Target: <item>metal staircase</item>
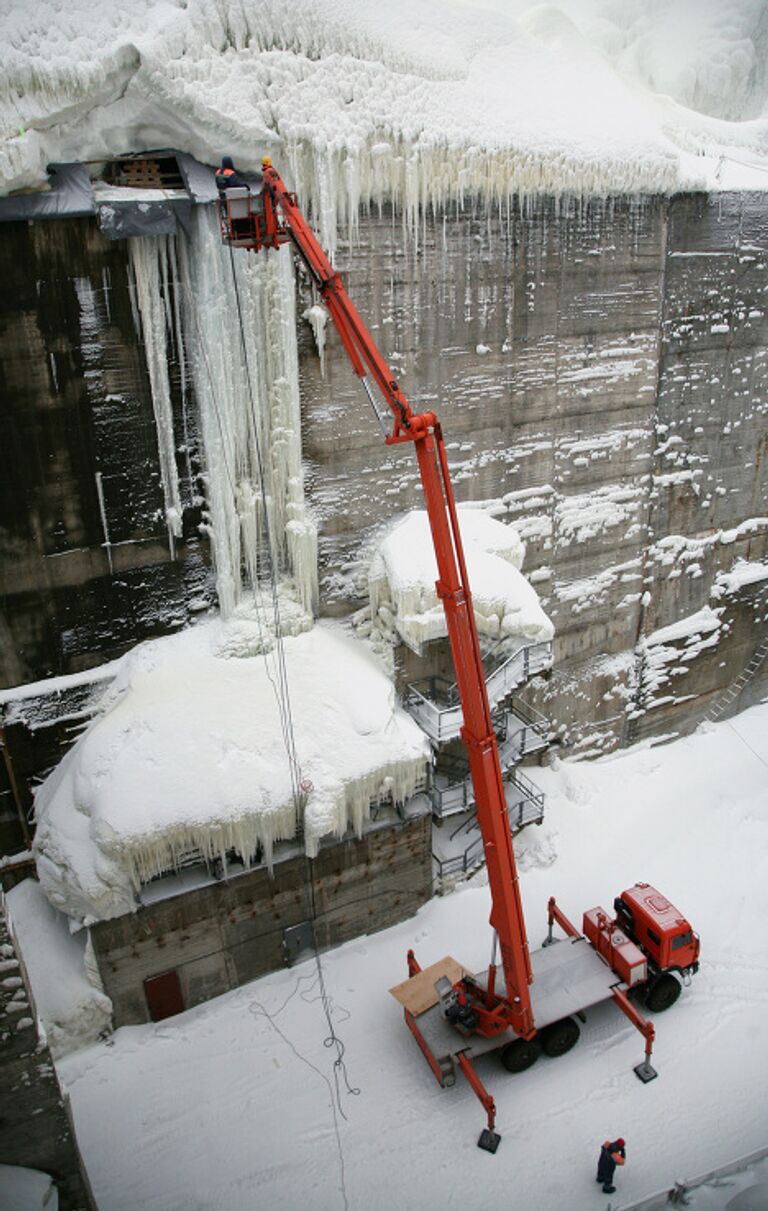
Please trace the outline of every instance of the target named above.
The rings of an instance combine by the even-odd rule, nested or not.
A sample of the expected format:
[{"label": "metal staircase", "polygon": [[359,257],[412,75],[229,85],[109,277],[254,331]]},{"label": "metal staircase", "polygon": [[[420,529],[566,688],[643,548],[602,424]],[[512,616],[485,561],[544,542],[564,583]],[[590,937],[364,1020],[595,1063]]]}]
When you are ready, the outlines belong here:
[{"label": "metal staircase", "polygon": [[[484,863],[485,857],[476,817],[473,787],[466,759],[438,751],[428,788],[435,824],[441,826],[450,818],[460,821],[448,836],[440,826],[433,833],[433,859],[437,880],[471,873]],[[497,725],[506,803],[512,833],[516,834],[529,824],[542,822],[544,811],[544,794],[518,767],[525,756],[545,749],[549,742],[549,726],[545,718],[528,705],[515,699]]]},{"label": "metal staircase", "polygon": [[[484,850],[476,819],[474,793],[467,758],[445,751],[444,746],[459,737],[464,720],[456,684],[433,676],[407,686],[404,705],[432,741],[436,755],[427,790],[432,806],[433,819],[438,827],[449,817],[464,818],[447,838],[439,827],[433,832],[433,857],[437,879],[469,873],[484,863]],[[503,707],[514,691],[535,675],[546,671],[552,666],[552,643],[518,641],[515,645],[501,641],[482,654],[487,691],[497,737],[511,831],[515,833],[530,823],[541,823],[544,811],[544,795],[517,767],[523,758],[548,746],[549,728],[546,718],[516,698],[511,706]]]},{"label": "metal staircase", "polygon": [[[544,749],[548,744],[549,726],[547,720],[533,708],[519,700],[514,700],[513,705],[505,711],[496,728],[501,766],[506,780],[514,777],[514,768],[524,757]],[[435,818],[441,820],[474,807],[474,794],[467,759],[437,752],[428,790]]]},{"label": "metal staircase", "polygon": [[[463,723],[463,716],[456,685],[438,677],[432,677],[408,685],[405,700],[405,707],[435,744],[443,744],[458,737]],[[533,676],[549,669],[552,663],[552,646],[550,642],[529,643],[521,642],[513,648],[498,645],[483,657],[488,697],[492,709]]]}]

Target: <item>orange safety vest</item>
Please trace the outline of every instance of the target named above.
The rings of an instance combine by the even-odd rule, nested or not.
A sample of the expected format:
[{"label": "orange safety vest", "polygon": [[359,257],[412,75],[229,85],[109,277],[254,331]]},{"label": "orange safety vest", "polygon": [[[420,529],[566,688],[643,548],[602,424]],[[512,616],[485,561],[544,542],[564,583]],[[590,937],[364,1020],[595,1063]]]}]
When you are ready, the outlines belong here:
[{"label": "orange safety vest", "polygon": [[[625,1164],[625,1160],[619,1151],[610,1154],[614,1162],[618,1165],[622,1166]],[[603,1146],[607,1151],[610,1147],[613,1141],[607,1140],[603,1142]]]}]

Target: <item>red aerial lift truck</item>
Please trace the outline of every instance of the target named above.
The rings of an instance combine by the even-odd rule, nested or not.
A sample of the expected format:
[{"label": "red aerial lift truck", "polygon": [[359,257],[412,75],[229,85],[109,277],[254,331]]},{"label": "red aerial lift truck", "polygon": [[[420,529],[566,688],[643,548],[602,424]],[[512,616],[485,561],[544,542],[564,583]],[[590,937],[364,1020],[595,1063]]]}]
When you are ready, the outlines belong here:
[{"label": "red aerial lift truck", "polygon": [[[524,1071],[543,1053],[561,1056],[576,1043],[584,1010],[611,998],[645,1038],[645,1059],[634,1071],[645,1083],[657,1075],[650,1062],[655,1029],[635,1005],[639,993],[653,1013],[669,1007],[698,967],[699,941],[685,918],[656,890],[640,882],[615,899],[615,918],[598,907],[584,913],[581,933],[550,898],[548,909],[548,934],[540,950],[529,952],[496,738],[493,728],[456,509],[440,424],[434,411],[415,415],[342,283],[270,159],[263,158],[263,180],[254,189],[226,189],[219,204],[222,239],[230,247],[259,250],[292,243],[333,320],[356,374],[360,379],[388,444],[414,444],[438,567],[437,592],[443,603],[464,719],[461,735],[467,750],[490,885],[493,950],[489,969],[473,975],[449,956],[422,970],[412,951],[408,953],[408,978],[391,990],[404,1009],[407,1024],[441,1086],[453,1085],[457,1068],[462,1071],[487,1112],[487,1123],[477,1145],[495,1153],[500,1137],[495,1130],[495,1105],[474,1069],[474,1058],[499,1048],[503,1065],[511,1072]],[[366,376],[371,376],[395,419],[388,433]],[[566,934],[563,940],[554,937],[555,924]],[[503,979],[498,979],[497,944]]]}]

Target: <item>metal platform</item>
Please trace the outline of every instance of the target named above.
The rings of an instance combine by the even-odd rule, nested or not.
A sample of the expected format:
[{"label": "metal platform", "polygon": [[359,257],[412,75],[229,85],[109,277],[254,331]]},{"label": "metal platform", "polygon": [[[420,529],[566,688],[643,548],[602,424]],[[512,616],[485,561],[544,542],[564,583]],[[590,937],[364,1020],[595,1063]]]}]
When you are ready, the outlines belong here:
[{"label": "metal platform", "polygon": [[[614,988],[627,988],[584,937],[560,941],[531,953],[534,982],[531,988],[534,1019],[537,1029],[610,999]],[[460,1051],[471,1059],[501,1047],[519,1037],[510,1029],[491,1039],[475,1034],[463,1035],[460,1030],[448,1023],[435,993],[434,1004],[413,1016],[415,1024],[425,1043],[441,1067],[450,1065]],[[482,988],[487,986],[487,970],[474,977]]]}]

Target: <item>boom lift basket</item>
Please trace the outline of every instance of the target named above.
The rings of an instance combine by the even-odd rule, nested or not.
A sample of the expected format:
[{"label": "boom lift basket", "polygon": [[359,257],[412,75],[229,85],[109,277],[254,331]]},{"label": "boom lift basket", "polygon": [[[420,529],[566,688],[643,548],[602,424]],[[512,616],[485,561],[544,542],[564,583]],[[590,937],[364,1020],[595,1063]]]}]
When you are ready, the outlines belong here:
[{"label": "boom lift basket", "polygon": [[265,246],[276,246],[289,238],[277,221],[273,208],[266,206],[263,188],[236,187],[223,191],[218,203],[219,220],[222,242],[232,247],[258,250]]}]

